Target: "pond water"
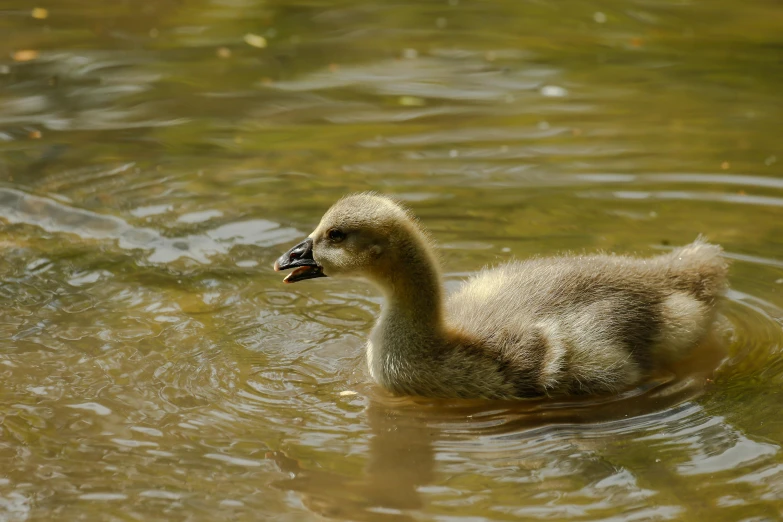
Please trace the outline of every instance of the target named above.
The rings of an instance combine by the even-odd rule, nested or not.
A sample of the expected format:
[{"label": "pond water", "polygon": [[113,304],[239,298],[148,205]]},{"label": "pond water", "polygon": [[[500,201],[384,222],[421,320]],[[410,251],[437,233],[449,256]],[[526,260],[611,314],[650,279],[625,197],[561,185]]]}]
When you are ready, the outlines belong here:
[{"label": "pond water", "polygon": [[[425,520],[473,522],[487,520],[780,520],[783,516],[783,12],[776,0],[598,0],[593,2],[517,0],[374,1],[232,0],[44,1],[0,0],[0,423],[0,520]],[[369,189],[394,195],[410,205],[439,242],[449,289],[487,263],[571,250],[655,253],[704,235],[723,246],[734,264],[721,327],[690,363],[620,397],[578,402],[464,403],[390,398],[368,382],[362,344],[379,310],[380,296],[366,284],[325,279],[284,286],[270,267],[279,254],[312,230],[327,206],[345,193]]]}]

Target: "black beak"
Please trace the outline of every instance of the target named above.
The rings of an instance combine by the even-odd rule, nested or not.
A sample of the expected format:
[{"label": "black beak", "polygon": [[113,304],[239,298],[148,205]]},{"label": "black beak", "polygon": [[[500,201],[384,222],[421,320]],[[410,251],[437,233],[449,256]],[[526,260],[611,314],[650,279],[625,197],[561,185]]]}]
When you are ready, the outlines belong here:
[{"label": "black beak", "polygon": [[326,277],[321,266],[314,260],[312,251],[313,245],[313,241],[310,237],[303,241],[278,258],[274,265],[274,271],[281,271],[291,269],[296,269],[284,279],[284,283],[291,283],[307,279],[322,277]]}]

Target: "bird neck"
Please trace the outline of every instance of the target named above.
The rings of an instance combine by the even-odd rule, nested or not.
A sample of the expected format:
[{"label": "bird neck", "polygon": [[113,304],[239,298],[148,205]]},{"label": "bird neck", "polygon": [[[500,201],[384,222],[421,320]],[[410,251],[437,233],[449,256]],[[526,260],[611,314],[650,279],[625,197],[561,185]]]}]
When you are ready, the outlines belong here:
[{"label": "bird neck", "polygon": [[443,313],[443,295],[439,270],[434,258],[426,245],[417,248],[399,249],[401,258],[395,261],[396,269],[380,284],[385,297],[380,318],[371,335],[367,348],[368,365],[373,378],[388,389],[395,389],[446,344],[446,331]]},{"label": "bird neck", "polygon": [[[396,337],[400,345],[416,348],[421,344],[433,343],[443,331],[442,305],[439,287],[422,285],[411,289],[417,291],[412,295],[387,295],[382,307],[382,312],[378,325],[389,345],[390,337]],[[401,294],[408,294],[407,290]]]},{"label": "bird neck", "polygon": [[396,269],[392,270],[384,287],[385,300],[383,317],[387,321],[394,320],[397,324],[406,326],[409,333],[418,335],[437,333],[442,329],[443,292],[439,267],[428,245],[422,241],[415,241],[411,245],[399,249],[400,257],[396,264]]}]

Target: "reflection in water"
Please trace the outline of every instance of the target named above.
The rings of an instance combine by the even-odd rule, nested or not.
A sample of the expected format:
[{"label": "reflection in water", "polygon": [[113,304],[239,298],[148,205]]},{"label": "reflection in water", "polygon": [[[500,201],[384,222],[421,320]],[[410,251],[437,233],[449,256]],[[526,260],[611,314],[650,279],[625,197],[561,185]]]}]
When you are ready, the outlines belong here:
[{"label": "reflection in water", "polygon": [[[764,0],[693,2],[503,2],[302,2],[294,0],[92,2],[60,0],[36,7],[23,0],[0,0],[0,248],[0,520],[322,520],[712,520],[776,520],[783,517],[783,299],[781,97],[779,8]],[[347,192],[371,189],[408,201],[441,246],[448,289],[485,264],[568,251],[644,252],[688,243],[700,234],[724,246],[733,263],[723,331],[692,358],[622,396],[570,402],[469,403],[387,398],[369,384],[360,352],[380,306],[377,294],[359,283],[322,279],[304,289],[282,285],[270,267],[282,248],[312,228],[329,204]]]},{"label": "reflection in water", "polygon": [[414,520],[411,511],[423,508],[423,503],[419,490],[432,482],[435,465],[435,452],[433,444],[440,432],[435,426],[428,426],[426,417],[422,414],[414,415],[373,401],[366,412],[372,436],[369,446],[369,460],[364,470],[357,476],[344,476],[336,473],[304,469],[294,460],[279,452],[270,455],[282,471],[291,474],[292,478],[274,482],[274,487],[300,493],[308,509],[325,516],[350,520],[376,520],[403,521]]},{"label": "reflection in water", "polygon": [[[684,515],[689,508],[675,505],[649,505],[677,477],[730,471],[738,467],[768,463],[779,451],[776,445],[752,440],[720,417],[712,415],[692,400],[703,393],[724,353],[715,337],[698,348],[688,360],[641,387],[615,397],[578,399],[560,403],[543,400],[493,402],[413,398],[395,399],[373,396],[365,412],[372,435],[368,450],[368,460],[362,471],[348,474],[307,467],[279,450],[268,455],[289,478],[275,482],[274,487],[298,493],[308,509],[326,517],[353,520],[416,520],[415,513],[441,495],[455,495],[455,490],[433,486],[446,467],[462,464],[480,475],[495,475],[493,468],[508,471],[499,477],[526,488],[517,493],[527,498],[525,507],[508,510],[501,506],[490,506],[499,512],[519,516],[543,517],[597,514],[606,509],[620,509],[640,517],[670,518]],[[616,463],[590,471],[582,461],[613,462],[613,446],[603,441],[624,439],[643,442],[649,448],[641,463]],[[564,502],[552,507],[543,477],[560,477],[560,488],[571,489]],[[690,456],[672,471],[658,465],[669,451]],[[574,470],[581,469],[594,475],[587,484],[574,483]],[[639,487],[640,482],[651,484],[653,489]]]}]

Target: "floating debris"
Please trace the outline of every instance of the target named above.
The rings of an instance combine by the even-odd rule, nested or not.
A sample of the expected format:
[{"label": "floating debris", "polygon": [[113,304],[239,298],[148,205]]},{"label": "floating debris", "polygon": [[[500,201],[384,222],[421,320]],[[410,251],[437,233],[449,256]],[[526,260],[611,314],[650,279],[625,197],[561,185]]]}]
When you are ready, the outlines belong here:
[{"label": "floating debris", "polygon": [[339,393],[340,396],[354,396],[358,394],[358,392],[350,390],[344,390]]},{"label": "floating debris", "polygon": [[425,100],[421,98],[412,96],[403,96],[399,98],[399,104],[403,106],[425,106]]},{"label": "floating debris", "polygon": [[559,86],[549,85],[541,87],[540,92],[544,97],[565,97],[569,92],[564,88]]},{"label": "floating debris", "polygon": [[38,58],[39,54],[38,50],[20,50],[12,53],[12,60],[19,62],[24,62],[34,60]]},{"label": "floating debris", "polygon": [[33,7],[31,14],[33,18],[38,19],[46,19],[48,16],[48,10],[44,8],[38,7],[34,8]]},{"label": "floating debris", "polygon": [[258,48],[267,48],[267,39],[262,36],[250,33],[249,33],[244,36],[244,41],[249,45]]},{"label": "floating debris", "polygon": [[216,52],[217,56],[220,58],[226,59],[231,57],[232,53],[230,49],[226,47],[219,47]]}]

